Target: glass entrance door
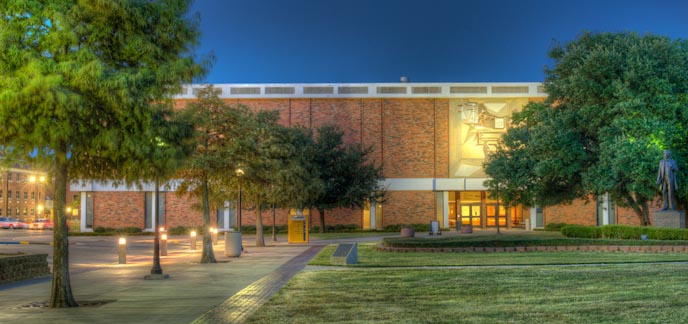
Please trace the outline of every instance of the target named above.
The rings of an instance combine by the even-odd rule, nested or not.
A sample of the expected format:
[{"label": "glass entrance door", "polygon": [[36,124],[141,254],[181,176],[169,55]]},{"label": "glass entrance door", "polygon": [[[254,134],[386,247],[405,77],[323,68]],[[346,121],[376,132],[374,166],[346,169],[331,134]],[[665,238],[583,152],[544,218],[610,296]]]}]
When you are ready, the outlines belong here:
[{"label": "glass entrance door", "polygon": [[474,204],[462,204],[460,207],[460,219],[462,225],[467,225],[471,224],[475,227],[481,227],[481,204],[476,203]]},{"label": "glass entrance door", "polygon": [[504,206],[500,204],[499,207],[499,214],[497,218],[496,214],[497,210],[497,204],[490,204],[486,206],[486,219],[488,227],[495,227],[497,223],[496,223],[498,218],[500,227],[505,227],[507,223],[506,218],[506,210]]}]

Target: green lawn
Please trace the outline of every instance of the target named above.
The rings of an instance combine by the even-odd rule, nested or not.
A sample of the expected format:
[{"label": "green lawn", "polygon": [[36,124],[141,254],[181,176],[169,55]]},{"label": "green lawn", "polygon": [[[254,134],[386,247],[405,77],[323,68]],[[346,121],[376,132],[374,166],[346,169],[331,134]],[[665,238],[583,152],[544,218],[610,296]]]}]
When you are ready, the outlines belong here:
[{"label": "green lawn", "polygon": [[[684,323],[688,317],[688,299],[684,296],[688,291],[688,253],[556,252],[492,253],[402,253],[376,252],[374,243],[359,244],[359,264],[351,267],[309,267],[295,276],[286,286],[256,312],[246,323],[563,323]],[[309,265],[330,265],[330,258],[336,246],[327,246]]]},{"label": "green lawn", "polygon": [[[376,251],[374,243],[365,243],[358,246],[358,258],[359,262],[355,267],[401,267],[420,266],[470,266],[493,265],[580,264],[658,262],[683,261],[688,262],[688,253],[647,253],[631,252],[627,253],[619,252],[540,252],[486,253],[428,253],[420,252],[404,253],[382,252]],[[309,264],[331,266],[330,258],[336,248],[334,244],[323,249]]]},{"label": "green lawn", "polygon": [[688,317],[688,281],[686,277],[688,266],[683,264],[631,264],[606,266],[561,266],[460,268],[452,269],[371,269],[304,271],[298,274],[277,294],[245,323],[651,323],[684,323]]}]

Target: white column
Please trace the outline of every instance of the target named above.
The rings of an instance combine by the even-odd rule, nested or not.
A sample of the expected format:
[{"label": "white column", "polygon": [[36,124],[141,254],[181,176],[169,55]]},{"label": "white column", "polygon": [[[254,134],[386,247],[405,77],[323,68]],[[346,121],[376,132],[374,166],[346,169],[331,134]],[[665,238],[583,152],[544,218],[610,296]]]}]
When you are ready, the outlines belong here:
[{"label": "white column", "polygon": [[448,228],[449,227],[448,223],[449,211],[449,200],[448,202],[449,192],[444,190],[443,195],[443,220],[442,227]]},{"label": "white column", "polygon": [[609,204],[610,197],[608,192],[604,192],[606,193],[603,195],[602,212],[602,225],[609,225],[610,223],[610,202]]},{"label": "white column", "polygon": [[80,231],[83,232],[92,232],[94,228],[86,228],[87,206],[86,208],[87,202],[87,193],[85,192],[81,192],[80,195],[80,220],[81,218],[80,227]]},{"label": "white column", "polygon": [[377,229],[376,224],[376,208],[377,202],[372,202],[370,205],[370,229]]}]

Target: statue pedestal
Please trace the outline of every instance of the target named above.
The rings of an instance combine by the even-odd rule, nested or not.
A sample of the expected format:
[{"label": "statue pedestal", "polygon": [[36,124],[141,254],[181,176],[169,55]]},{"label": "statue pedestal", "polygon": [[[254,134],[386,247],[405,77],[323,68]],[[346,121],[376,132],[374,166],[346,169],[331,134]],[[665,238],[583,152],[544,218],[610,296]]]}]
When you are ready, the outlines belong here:
[{"label": "statue pedestal", "polygon": [[683,228],[686,228],[685,215],[682,211],[658,211],[653,214],[653,227]]}]

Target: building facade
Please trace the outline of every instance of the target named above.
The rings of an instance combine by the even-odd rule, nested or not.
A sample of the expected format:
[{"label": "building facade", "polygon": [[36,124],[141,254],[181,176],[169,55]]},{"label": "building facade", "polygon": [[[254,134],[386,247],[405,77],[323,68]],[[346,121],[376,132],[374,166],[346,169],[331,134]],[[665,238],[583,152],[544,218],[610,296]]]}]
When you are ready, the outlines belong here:
[{"label": "building facade", "polygon": [[4,168],[0,170],[0,217],[10,217],[15,218],[27,223],[33,222],[37,219],[46,218],[50,216],[51,201],[46,201],[46,195],[49,186],[46,173],[22,168]]},{"label": "building facade", "polygon": [[[487,193],[484,183],[488,178],[482,167],[486,154],[495,149],[498,140],[511,126],[511,116],[530,102],[542,101],[547,97],[540,83],[378,83],[372,84],[222,84],[214,86],[222,90],[222,98],[231,105],[243,105],[255,110],[277,110],[280,114],[280,123],[286,126],[301,126],[314,129],[327,124],[337,125],[344,133],[344,141],[373,147],[370,162],[382,166],[387,194],[385,204],[372,204],[363,209],[342,209],[328,212],[326,224],[355,224],[365,229],[374,229],[396,224],[428,223],[437,220],[443,228],[455,228],[458,223],[484,228],[497,226],[523,228],[543,227],[546,222],[561,222],[587,224],[638,223],[631,214],[612,205],[607,196],[588,203],[579,202],[545,209],[528,207],[506,208]],[[72,199],[78,201],[81,231],[89,231],[99,226],[109,227],[137,226],[151,231],[157,226],[197,226],[202,224],[201,212],[190,207],[196,202],[188,197],[179,197],[173,192],[174,185],[160,187],[161,193],[156,198],[151,184],[140,189],[116,187],[106,183],[86,183],[72,184]],[[227,229],[236,223],[235,202],[227,202],[226,206],[215,211],[214,222],[221,228]],[[195,99],[195,90],[204,85],[189,85],[174,99],[180,109]],[[242,225],[255,224],[255,213],[245,209],[242,213]],[[276,224],[286,224],[288,211],[280,210],[275,215]],[[317,211],[311,211],[312,225],[319,226]],[[272,223],[272,212],[263,215],[263,223]],[[159,199],[160,211],[153,210],[154,199]]]}]

